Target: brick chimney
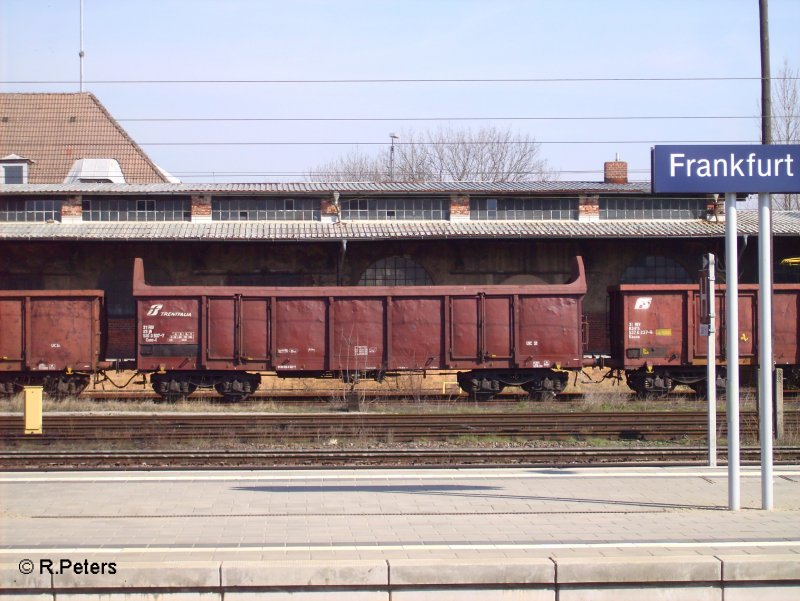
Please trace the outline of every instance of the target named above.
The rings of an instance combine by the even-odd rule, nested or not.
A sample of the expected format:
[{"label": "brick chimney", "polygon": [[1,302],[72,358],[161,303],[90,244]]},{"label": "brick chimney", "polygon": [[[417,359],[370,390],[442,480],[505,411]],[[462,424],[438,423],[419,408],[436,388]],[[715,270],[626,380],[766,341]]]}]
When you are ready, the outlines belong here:
[{"label": "brick chimney", "polygon": [[605,162],[604,165],[604,183],[623,184],[628,183],[628,166],[626,161],[620,161],[618,157],[613,161]]}]

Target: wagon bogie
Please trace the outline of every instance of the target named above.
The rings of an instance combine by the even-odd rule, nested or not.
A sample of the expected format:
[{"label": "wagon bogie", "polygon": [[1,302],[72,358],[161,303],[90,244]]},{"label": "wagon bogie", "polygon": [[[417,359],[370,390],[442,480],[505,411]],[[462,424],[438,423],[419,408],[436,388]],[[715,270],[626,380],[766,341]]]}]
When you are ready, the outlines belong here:
[{"label": "wagon bogie", "polygon": [[79,396],[92,380],[89,373],[43,372],[0,373],[0,398],[9,398],[23,391],[25,386],[38,386],[42,387],[44,394],[51,398],[58,400]]},{"label": "wagon bogie", "polygon": [[488,400],[500,393],[508,386],[522,387],[534,400],[551,400],[562,392],[568,381],[569,372],[550,369],[531,369],[529,370],[504,370],[500,371],[484,370],[476,370],[458,373],[457,378],[460,388],[474,400]]},{"label": "wagon bogie", "polygon": [[186,401],[197,389],[214,390],[223,397],[223,401],[230,402],[246,400],[260,385],[261,376],[257,374],[242,372],[212,371],[192,371],[171,370],[151,374],[150,379],[153,390],[164,400],[168,402]]}]

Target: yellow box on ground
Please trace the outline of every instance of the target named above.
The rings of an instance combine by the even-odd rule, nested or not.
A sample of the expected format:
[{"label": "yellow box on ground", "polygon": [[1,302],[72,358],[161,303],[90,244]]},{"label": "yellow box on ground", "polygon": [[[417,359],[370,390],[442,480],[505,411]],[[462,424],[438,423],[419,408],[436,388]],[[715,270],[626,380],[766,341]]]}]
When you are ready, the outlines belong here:
[{"label": "yellow box on ground", "polygon": [[43,386],[27,386],[23,388],[24,394],[24,429],[25,434],[42,434],[43,430],[42,425],[42,408]]}]

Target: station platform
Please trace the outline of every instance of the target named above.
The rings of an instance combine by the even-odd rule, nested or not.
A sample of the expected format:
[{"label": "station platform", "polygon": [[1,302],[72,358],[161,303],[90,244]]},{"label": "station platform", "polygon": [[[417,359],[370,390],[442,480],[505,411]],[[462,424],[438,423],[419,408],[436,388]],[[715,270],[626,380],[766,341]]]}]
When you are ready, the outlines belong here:
[{"label": "station platform", "polygon": [[61,594],[80,594],[82,598],[117,598],[232,599],[237,598],[458,599],[641,599],[643,594],[668,594],[668,599],[800,599],[800,466],[776,466],[774,482],[775,510],[761,511],[759,468],[742,468],[741,511],[727,511],[727,468],[722,468],[688,467],[328,470],[155,472],[7,473],[0,475],[0,598],[54,599]]}]

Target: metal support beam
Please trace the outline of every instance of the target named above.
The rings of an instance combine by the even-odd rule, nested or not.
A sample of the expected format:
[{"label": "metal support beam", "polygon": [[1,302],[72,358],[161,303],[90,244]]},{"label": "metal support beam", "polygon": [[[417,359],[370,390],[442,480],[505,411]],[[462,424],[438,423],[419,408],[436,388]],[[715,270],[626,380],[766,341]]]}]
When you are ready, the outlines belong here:
[{"label": "metal support beam", "polygon": [[715,254],[708,254],[707,258],[708,280],[707,292],[708,296],[708,325],[707,356],[708,360],[707,367],[707,382],[706,391],[708,411],[708,461],[709,467],[717,467],[717,421],[716,368],[716,309],[715,286]]},{"label": "metal support beam", "polygon": [[758,319],[759,333],[759,410],[760,424],[759,431],[761,451],[762,502],[762,510],[773,510],[773,391],[772,387],[773,377],[772,320],[772,284],[771,211],[770,194],[759,194],[759,230],[758,245],[759,279]]},{"label": "metal support beam", "polygon": [[736,511],[741,509],[740,455],[739,406],[739,395],[738,284],[737,214],[735,193],[725,193],[725,214],[726,218],[725,231],[726,263],[726,302],[727,390],[728,452],[729,510]]}]

